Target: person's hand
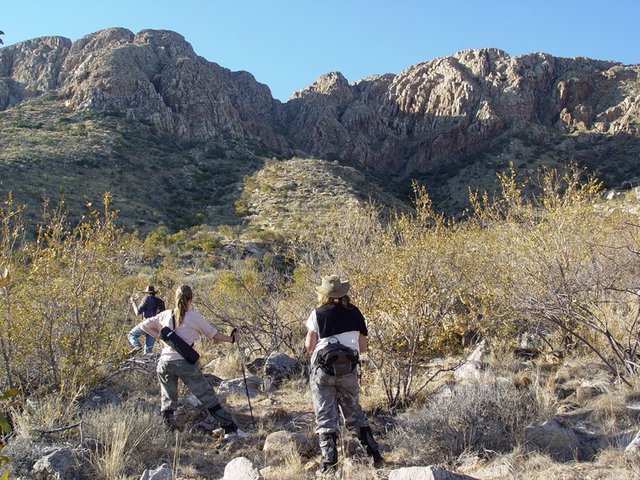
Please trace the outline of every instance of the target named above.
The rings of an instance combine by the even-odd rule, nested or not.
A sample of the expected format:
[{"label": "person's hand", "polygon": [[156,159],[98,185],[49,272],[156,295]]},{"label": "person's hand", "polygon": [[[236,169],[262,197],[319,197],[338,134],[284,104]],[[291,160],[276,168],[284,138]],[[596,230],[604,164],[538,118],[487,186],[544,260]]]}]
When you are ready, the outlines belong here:
[{"label": "person's hand", "polygon": [[233,338],[232,343],[236,343],[240,341],[241,341],[242,338],[237,328],[234,328],[231,333],[230,336]]}]

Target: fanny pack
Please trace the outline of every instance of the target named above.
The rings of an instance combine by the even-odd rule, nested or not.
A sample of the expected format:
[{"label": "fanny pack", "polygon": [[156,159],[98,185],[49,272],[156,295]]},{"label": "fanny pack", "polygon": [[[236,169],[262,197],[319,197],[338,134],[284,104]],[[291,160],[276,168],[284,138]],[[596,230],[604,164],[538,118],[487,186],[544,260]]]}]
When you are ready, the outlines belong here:
[{"label": "fanny pack", "polygon": [[190,345],[181,338],[175,331],[175,318],[172,312],[173,331],[170,327],[163,327],[160,332],[161,339],[184,358],[188,362],[192,364],[196,363],[200,357],[199,353]]},{"label": "fanny pack", "polygon": [[330,375],[339,377],[351,373],[359,363],[359,352],[341,343],[335,337],[331,337],[328,344],[317,352],[316,357],[316,363],[325,372]]}]

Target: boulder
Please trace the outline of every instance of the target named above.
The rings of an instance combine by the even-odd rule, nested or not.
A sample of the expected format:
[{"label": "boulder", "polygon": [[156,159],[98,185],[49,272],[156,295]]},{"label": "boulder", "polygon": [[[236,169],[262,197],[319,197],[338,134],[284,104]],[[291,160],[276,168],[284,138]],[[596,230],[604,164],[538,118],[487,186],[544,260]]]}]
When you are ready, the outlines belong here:
[{"label": "boulder", "polygon": [[461,474],[457,474],[442,468],[434,466],[417,466],[415,467],[405,467],[391,471],[388,478],[390,480],[478,480],[473,477]]},{"label": "boulder", "polygon": [[[262,389],[263,383],[262,378],[252,375],[246,377],[246,381],[244,377],[222,381],[218,388],[218,393],[227,394],[231,393],[244,396],[248,393],[251,399],[259,394]],[[246,388],[245,385],[245,380],[246,382]]]},{"label": "boulder", "polygon": [[33,479],[40,480],[74,480],[80,477],[80,466],[78,460],[74,451],[66,447],[57,449],[35,462],[32,468],[31,474]]},{"label": "boulder", "polygon": [[575,392],[576,398],[577,403],[582,404],[595,397],[604,393],[605,391],[604,387],[597,385],[592,385],[588,383],[584,383],[577,387]]},{"label": "boulder", "polygon": [[266,377],[268,377],[274,385],[279,385],[282,381],[299,376],[302,370],[300,364],[296,360],[281,352],[272,352],[267,358],[265,362],[264,372]]},{"label": "boulder", "polygon": [[245,457],[239,457],[230,461],[225,467],[223,480],[263,480],[264,477],[261,475],[259,471],[250,460]]},{"label": "boulder", "polygon": [[89,391],[80,402],[80,407],[82,411],[86,411],[98,409],[110,405],[116,406],[121,404],[122,402],[119,396],[114,390],[107,386],[100,386]]},{"label": "boulder", "polygon": [[556,461],[567,462],[576,460],[583,461],[591,459],[604,444],[606,439],[573,427],[567,420],[560,417],[554,417],[538,425],[529,425],[524,429],[525,447],[530,450],[538,450],[547,453]]},{"label": "boulder", "polygon": [[486,357],[489,347],[488,341],[484,338],[476,348],[467,358],[465,362],[462,366],[455,370],[454,377],[459,382],[479,380],[486,366]]}]

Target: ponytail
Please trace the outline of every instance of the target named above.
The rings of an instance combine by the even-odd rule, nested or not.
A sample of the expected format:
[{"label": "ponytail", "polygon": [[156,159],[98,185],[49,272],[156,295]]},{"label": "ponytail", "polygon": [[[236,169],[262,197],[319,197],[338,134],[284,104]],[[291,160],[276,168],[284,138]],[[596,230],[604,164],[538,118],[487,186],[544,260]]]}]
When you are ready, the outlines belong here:
[{"label": "ponytail", "polygon": [[189,302],[193,299],[193,293],[191,287],[187,285],[183,285],[177,288],[175,296],[175,303],[174,314],[176,323],[176,327],[177,326],[181,325],[184,320],[184,318],[189,306]]}]

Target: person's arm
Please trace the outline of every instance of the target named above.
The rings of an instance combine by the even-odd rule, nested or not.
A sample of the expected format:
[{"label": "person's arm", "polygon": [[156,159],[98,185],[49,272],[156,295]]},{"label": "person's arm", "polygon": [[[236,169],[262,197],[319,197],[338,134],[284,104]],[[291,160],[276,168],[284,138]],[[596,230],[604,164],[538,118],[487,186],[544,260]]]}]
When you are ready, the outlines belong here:
[{"label": "person's arm", "polygon": [[226,335],[213,326],[198,312],[194,311],[192,314],[192,320],[197,323],[197,328],[200,334],[208,338],[218,341],[230,343],[234,343],[240,340],[241,337],[235,328],[231,335]]},{"label": "person's arm", "polygon": [[138,325],[143,332],[151,336],[156,339],[160,339],[160,331],[162,327],[157,315],[149,318],[142,322]]},{"label": "person's arm", "polygon": [[360,311],[357,307],[356,308],[360,323],[358,343],[359,352],[362,353],[367,351],[368,347],[368,331],[364,317]]},{"label": "person's arm", "polygon": [[146,302],[146,297],[140,305],[139,307],[136,307],[135,300],[133,296],[131,296],[130,299],[131,305],[136,316],[140,315],[144,306]]},{"label": "person's arm", "polygon": [[233,343],[237,342],[239,340],[239,336],[236,330],[232,335],[228,336],[219,331],[212,337],[215,340],[224,342]]},{"label": "person's arm", "polygon": [[366,352],[366,351],[368,347],[368,337],[364,335],[360,334],[358,340],[358,345],[360,354],[361,353]]},{"label": "person's arm", "polygon": [[314,331],[310,330],[308,330],[305,340],[305,346],[307,353],[311,354],[314,350],[317,344],[318,340],[318,333]]}]

